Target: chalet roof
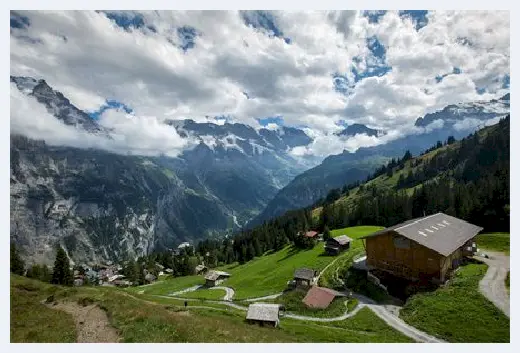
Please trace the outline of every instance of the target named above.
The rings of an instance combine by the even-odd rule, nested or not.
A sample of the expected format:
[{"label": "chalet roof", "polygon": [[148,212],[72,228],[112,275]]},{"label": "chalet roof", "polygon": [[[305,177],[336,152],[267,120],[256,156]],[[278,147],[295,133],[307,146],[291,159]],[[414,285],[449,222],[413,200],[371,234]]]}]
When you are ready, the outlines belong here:
[{"label": "chalet roof", "polygon": [[278,321],[279,311],[279,304],[266,304],[256,303],[255,304],[251,304],[248,308],[246,319],[251,320],[255,320],[275,322]]},{"label": "chalet roof", "polygon": [[297,279],[311,280],[315,277],[316,271],[312,269],[306,268],[299,268],[301,269],[297,269],[294,273],[294,278]]},{"label": "chalet roof", "polygon": [[318,308],[327,308],[336,296],[346,296],[341,293],[331,289],[322,287],[314,286],[309,290],[303,300],[304,304],[309,307]]},{"label": "chalet roof", "polygon": [[344,245],[352,241],[353,240],[349,237],[345,235],[341,235],[333,238],[332,239],[341,245]]},{"label": "chalet roof", "polygon": [[318,232],[314,231],[309,231],[305,232],[304,236],[307,237],[312,238],[316,236],[317,234],[318,236]]},{"label": "chalet roof", "polygon": [[195,268],[196,271],[200,271],[206,268],[206,266],[205,266],[201,264],[202,265],[197,265]]},{"label": "chalet roof", "polygon": [[364,237],[362,238],[373,237],[392,231],[397,233],[402,236],[412,240],[444,256],[448,256],[470,239],[477,235],[483,228],[469,223],[463,220],[441,213],[414,219],[395,225]]},{"label": "chalet roof", "polygon": [[230,274],[226,272],[212,270],[207,273],[204,278],[208,280],[212,280],[212,281],[216,280],[221,277],[230,277]]}]

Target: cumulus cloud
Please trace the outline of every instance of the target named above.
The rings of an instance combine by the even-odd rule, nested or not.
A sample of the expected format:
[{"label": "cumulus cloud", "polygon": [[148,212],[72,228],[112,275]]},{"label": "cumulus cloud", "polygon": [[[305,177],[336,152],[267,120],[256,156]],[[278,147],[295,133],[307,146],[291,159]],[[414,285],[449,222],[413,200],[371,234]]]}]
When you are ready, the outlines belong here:
[{"label": "cumulus cloud", "polygon": [[[505,93],[501,83],[509,72],[509,11],[468,11],[428,12],[425,26],[418,28],[410,19],[390,10],[371,21],[361,11],[272,11],[255,17],[254,25],[248,25],[240,11],[149,11],[108,14],[94,11],[21,11],[30,24],[11,29],[11,74],[43,78],[83,110],[96,111],[107,99],[121,102],[132,108],[137,117],[149,116],[162,118],[204,121],[216,116],[229,116],[234,121],[258,127],[258,118],[280,115],[287,126],[307,126],[319,136],[327,136],[338,149],[373,143],[372,139],[336,140],[333,134],[340,120],[365,124],[378,129],[408,131],[418,117],[451,104],[475,100],[496,98]],[[138,16],[134,27],[117,25],[113,19],[123,14],[129,18]],[[124,128],[119,124],[135,123],[135,118],[118,117],[117,123],[120,130],[129,135],[137,125]],[[150,128],[150,135],[159,134],[153,119],[143,118]],[[277,29],[276,35],[262,27],[267,17]],[[339,74],[342,78],[342,90],[335,88],[334,79]],[[374,50],[375,38],[382,46]],[[144,150],[158,147],[150,143]],[[116,124],[110,115],[105,120]],[[168,148],[179,148],[172,142]],[[444,76],[438,83],[436,76]]]},{"label": "cumulus cloud", "polygon": [[100,125],[110,130],[109,137],[89,133],[79,128],[65,124],[49,113],[43,105],[38,102],[34,97],[25,95],[17,89],[16,85],[12,82],[10,93],[10,106],[11,110],[10,123],[11,133],[20,134],[38,140],[45,140],[49,145],[99,149],[121,154],[153,156],[162,155],[175,157],[184,149],[192,146],[194,142],[180,137],[174,128],[164,124],[156,118],[130,115],[120,111],[109,110],[102,114],[99,121]]}]

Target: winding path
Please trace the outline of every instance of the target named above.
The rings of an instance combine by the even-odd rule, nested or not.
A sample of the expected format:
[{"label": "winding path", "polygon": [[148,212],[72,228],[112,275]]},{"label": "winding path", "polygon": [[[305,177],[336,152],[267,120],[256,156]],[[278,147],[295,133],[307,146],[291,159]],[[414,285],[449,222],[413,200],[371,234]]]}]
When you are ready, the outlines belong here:
[{"label": "winding path", "polygon": [[214,287],[211,287],[210,290],[213,289],[218,289],[225,290],[226,293],[222,300],[227,301],[232,301],[233,298],[235,293],[233,289],[228,287],[218,286]]},{"label": "winding path", "polygon": [[496,306],[503,311],[506,316],[510,318],[510,299],[505,286],[505,280],[510,267],[510,257],[500,252],[491,252],[487,251],[485,252],[490,258],[486,258],[478,256],[477,258],[487,264],[488,268],[486,274],[479,283],[479,289],[482,294]]}]

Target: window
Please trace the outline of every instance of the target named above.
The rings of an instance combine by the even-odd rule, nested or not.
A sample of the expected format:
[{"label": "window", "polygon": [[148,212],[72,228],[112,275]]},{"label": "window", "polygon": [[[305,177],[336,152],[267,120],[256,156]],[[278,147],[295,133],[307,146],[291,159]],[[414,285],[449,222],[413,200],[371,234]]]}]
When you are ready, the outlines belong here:
[{"label": "window", "polygon": [[398,248],[405,249],[409,249],[410,247],[410,240],[406,238],[398,236],[396,237],[394,237],[393,242],[395,247]]}]

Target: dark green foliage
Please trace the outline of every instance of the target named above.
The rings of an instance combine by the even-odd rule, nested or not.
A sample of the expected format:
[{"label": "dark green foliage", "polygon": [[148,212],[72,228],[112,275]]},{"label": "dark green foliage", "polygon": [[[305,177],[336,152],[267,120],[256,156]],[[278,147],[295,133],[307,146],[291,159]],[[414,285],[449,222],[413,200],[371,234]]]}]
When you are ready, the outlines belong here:
[{"label": "dark green foliage", "polygon": [[323,232],[323,240],[325,241],[331,238],[331,234],[329,229],[328,226],[325,226]]},{"label": "dark green foliage", "polygon": [[61,246],[58,246],[52,274],[51,283],[55,284],[72,286],[73,278],[70,268],[69,260],[64,250]]},{"label": "dark green foliage", "polygon": [[[442,150],[421,164],[414,173],[410,170],[406,176],[398,178],[396,190],[380,189],[374,184],[360,185],[358,191],[359,197],[351,209],[339,208],[336,204],[323,206],[320,227],[327,225],[332,228],[339,228],[364,224],[376,224],[389,226],[408,219],[438,212],[443,212],[481,226],[488,231],[509,231],[509,214],[508,209],[510,202],[509,169],[509,115],[496,125],[486,129],[485,133],[476,133],[460,141],[458,148]],[[402,160],[392,161],[382,170],[386,170],[399,164]],[[411,195],[400,188],[409,188],[416,187]]]},{"label": "dark green foliage", "polygon": [[22,275],[24,275],[25,269],[25,265],[23,260],[22,260],[14,243],[11,243],[10,248],[10,271],[15,274]]}]

